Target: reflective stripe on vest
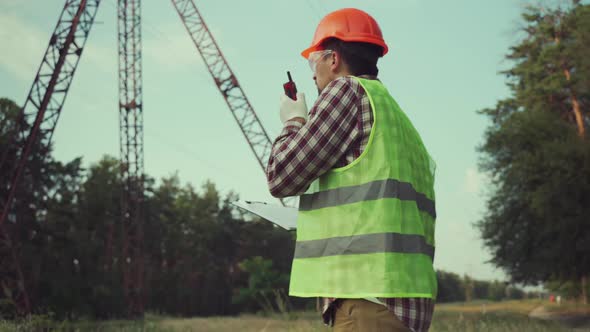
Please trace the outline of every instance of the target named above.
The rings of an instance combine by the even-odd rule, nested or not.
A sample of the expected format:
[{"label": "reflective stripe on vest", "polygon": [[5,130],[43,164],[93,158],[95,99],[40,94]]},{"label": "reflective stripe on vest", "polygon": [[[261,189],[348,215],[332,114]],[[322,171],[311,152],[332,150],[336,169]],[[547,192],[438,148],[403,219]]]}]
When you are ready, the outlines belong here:
[{"label": "reflective stripe on vest", "polygon": [[324,239],[304,241],[300,241],[296,243],[296,251],[295,258],[305,258],[320,257],[336,255],[363,254],[385,252],[408,253],[418,253],[428,255],[433,261],[434,255],[434,247],[426,243],[423,236],[410,234],[388,233],[378,233],[374,234],[358,235],[346,237],[337,237]]},{"label": "reflective stripe on vest", "polygon": [[435,298],[437,289],[436,278],[432,264],[435,250],[434,241],[434,226],[436,214],[434,196],[434,164],[414,127],[380,82],[355,78],[367,93],[373,111],[374,121],[365,151],[352,163],[344,167],[331,170],[323,175],[310,187],[312,191],[301,196],[297,226],[297,239],[290,284],[290,295],[305,297],[363,298],[368,297],[418,297]]},{"label": "reflective stripe on vest", "polygon": [[349,204],[361,201],[365,201],[386,198],[396,198],[402,200],[408,200],[415,201],[419,209],[436,218],[435,205],[434,201],[429,199],[423,194],[416,191],[412,186],[412,184],[391,179],[385,179],[371,182],[356,186],[343,187],[304,195],[300,196],[299,211],[305,211],[340,205]]}]

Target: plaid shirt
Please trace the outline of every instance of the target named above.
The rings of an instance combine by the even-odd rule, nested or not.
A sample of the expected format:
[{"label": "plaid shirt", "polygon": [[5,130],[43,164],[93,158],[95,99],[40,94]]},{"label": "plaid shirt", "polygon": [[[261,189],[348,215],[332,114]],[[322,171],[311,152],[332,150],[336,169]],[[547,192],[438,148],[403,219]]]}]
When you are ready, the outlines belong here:
[{"label": "plaid shirt", "polygon": [[[276,197],[285,197],[303,194],[313,181],[332,168],[345,166],[359,157],[367,145],[373,122],[373,115],[368,96],[360,84],[352,77],[342,77],[332,81],[322,92],[310,111],[308,122],[304,125],[296,121],[287,121],[281,133],[274,142],[266,171],[269,188],[272,195]],[[427,331],[431,322],[434,306],[433,300],[422,298],[384,298],[379,300],[400,320],[407,326],[415,331]],[[322,313],[326,324],[333,324],[332,314],[335,308],[334,298],[325,298]],[[376,77],[362,76],[363,78],[376,79]]]}]

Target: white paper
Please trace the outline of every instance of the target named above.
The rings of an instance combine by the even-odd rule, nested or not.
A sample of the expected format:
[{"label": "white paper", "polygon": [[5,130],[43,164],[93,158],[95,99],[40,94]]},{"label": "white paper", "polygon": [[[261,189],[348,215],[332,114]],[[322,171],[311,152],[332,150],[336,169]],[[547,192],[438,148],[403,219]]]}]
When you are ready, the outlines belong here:
[{"label": "white paper", "polygon": [[278,205],[273,205],[262,202],[255,202],[240,200],[231,203],[240,208],[244,209],[261,217],[285,229],[290,230],[296,229],[296,221],[298,213],[298,209],[293,207],[286,207]]}]

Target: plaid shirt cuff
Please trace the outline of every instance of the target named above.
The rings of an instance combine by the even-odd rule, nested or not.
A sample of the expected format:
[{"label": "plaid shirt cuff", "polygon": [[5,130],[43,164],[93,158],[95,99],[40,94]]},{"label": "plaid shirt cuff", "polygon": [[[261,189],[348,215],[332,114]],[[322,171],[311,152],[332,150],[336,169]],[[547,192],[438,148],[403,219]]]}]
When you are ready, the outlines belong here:
[{"label": "plaid shirt cuff", "polygon": [[290,119],[292,120],[287,120],[284,125],[283,133],[284,135],[286,130],[288,134],[299,131],[303,126],[304,125],[300,122],[296,120]]}]

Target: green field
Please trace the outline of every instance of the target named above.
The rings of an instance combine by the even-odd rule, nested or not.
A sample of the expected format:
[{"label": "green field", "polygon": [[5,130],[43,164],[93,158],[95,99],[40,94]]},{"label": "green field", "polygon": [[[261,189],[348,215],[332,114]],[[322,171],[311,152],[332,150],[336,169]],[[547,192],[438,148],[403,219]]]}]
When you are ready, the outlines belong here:
[{"label": "green field", "polygon": [[[504,302],[487,302],[443,304],[437,306],[433,322],[430,331],[435,332],[457,331],[474,332],[512,332],[577,331],[590,331],[589,307],[569,306],[542,305],[548,314],[561,317],[579,318],[560,322],[555,319],[541,319],[528,317],[530,312],[541,307],[541,303],[537,301],[508,301]],[[315,312],[299,312],[298,313],[263,315],[244,315],[233,317],[215,317],[186,319],[147,315],[143,322],[120,321],[88,322],[76,322],[48,323],[39,318],[19,323],[11,322],[0,322],[0,331],[25,331],[40,330],[44,327],[51,327],[53,331],[170,331],[226,331],[230,332],[279,331],[331,331],[323,325]]]}]

